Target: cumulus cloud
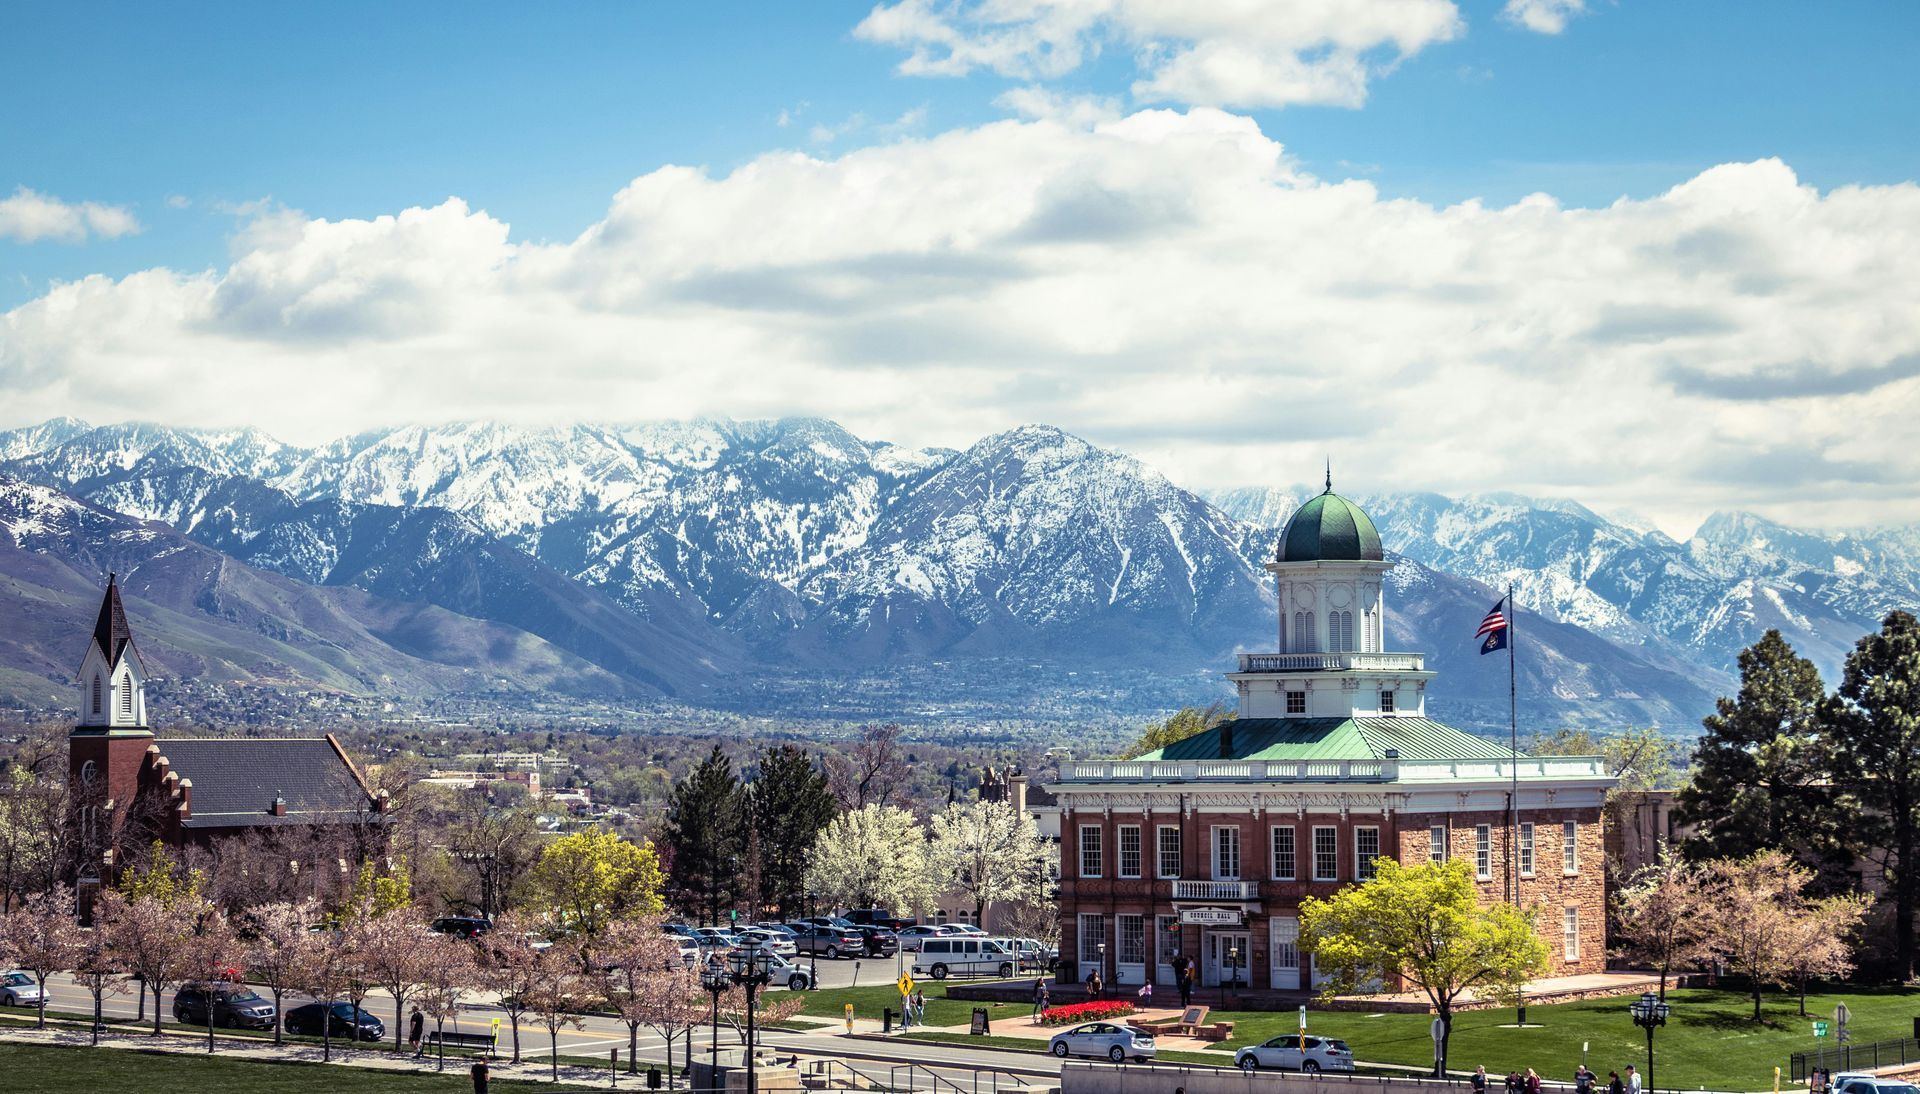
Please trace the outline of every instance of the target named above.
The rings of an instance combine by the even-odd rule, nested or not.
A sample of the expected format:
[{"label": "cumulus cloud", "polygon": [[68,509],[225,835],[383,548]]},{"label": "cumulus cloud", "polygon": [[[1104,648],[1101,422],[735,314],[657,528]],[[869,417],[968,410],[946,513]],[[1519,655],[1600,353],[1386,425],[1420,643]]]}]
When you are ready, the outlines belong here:
[{"label": "cumulus cloud", "polygon": [[[1646,199],[1575,209],[1539,194],[1503,207],[1383,198],[1369,182],[1308,176],[1249,118],[1204,108],[1122,115],[1034,101],[1033,115],[833,155],[771,152],[724,174],[668,165],[632,180],[576,239],[517,242],[505,221],[455,200],[368,220],[326,220],[268,208],[239,233],[227,267],[67,282],[0,317],[0,399],[13,423],[60,414],[259,426],[305,441],[385,423],[491,417],[529,421],[822,414],[878,439],[956,445],[1023,421],[1048,421],[1129,448],[1194,486],[1305,480],[1330,450],[1353,489],[1525,490],[1684,519],[1721,506],[1850,520],[1870,501],[1878,512],[1920,520],[1910,422],[1920,413],[1920,320],[1909,291],[1920,279],[1920,188],[1910,184],[1816,190],[1778,160],[1720,165]],[[1736,481],[1742,452],[1772,452],[1763,477]]]},{"label": "cumulus cloud", "polygon": [[1382,68],[1460,34],[1464,25],[1452,0],[1295,0],[1286,4],[1258,0],[972,0],[897,0],[879,5],[855,28],[855,36],[908,50],[898,70],[913,76],[959,76],[980,68],[1025,80],[1046,80],[1070,73],[1111,46],[1131,52],[1142,74],[1131,90],[1139,101],[1256,107],[1312,103],[1356,107],[1365,101],[1368,77]]},{"label": "cumulus cloud", "polygon": [[48,240],[81,243],[91,235],[110,239],[138,232],[141,225],[126,207],[92,202],[71,203],[20,185],[10,197],[0,198],[0,238],[26,243]]},{"label": "cumulus cloud", "polygon": [[1502,13],[1506,19],[1527,29],[1543,34],[1556,35],[1564,30],[1569,20],[1586,12],[1586,0],[1507,0]]}]

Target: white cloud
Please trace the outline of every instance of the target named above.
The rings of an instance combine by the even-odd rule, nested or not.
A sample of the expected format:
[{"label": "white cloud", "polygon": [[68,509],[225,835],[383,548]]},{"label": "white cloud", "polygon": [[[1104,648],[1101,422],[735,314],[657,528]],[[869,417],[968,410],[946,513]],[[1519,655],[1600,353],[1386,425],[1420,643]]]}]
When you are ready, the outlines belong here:
[{"label": "white cloud", "polygon": [[1357,106],[1365,101],[1368,77],[1381,68],[1458,35],[1464,27],[1452,0],[1213,0],[1207,4],[1185,0],[898,0],[878,5],[855,29],[856,36],[909,50],[898,69],[907,75],[960,75],[982,68],[1024,80],[1046,80],[1071,72],[1112,44],[1132,52],[1143,76],[1132,86],[1136,99],[1209,105],[1271,107],[1305,103]]},{"label": "white cloud", "polygon": [[1552,35],[1561,34],[1570,19],[1586,12],[1586,0],[1507,0],[1502,13],[1506,19],[1535,32]]},{"label": "white cloud", "polygon": [[82,242],[91,235],[109,239],[139,232],[140,225],[131,211],[124,207],[93,202],[71,203],[20,185],[10,197],[0,198],[0,238],[29,243],[50,239],[66,242]]},{"label": "white cloud", "polygon": [[1920,276],[1920,188],[1911,184],[1814,190],[1778,161],[1720,165],[1651,198],[1580,210],[1539,194],[1506,207],[1385,199],[1368,182],[1307,177],[1250,119],[1207,109],[1113,117],[1074,106],[1034,120],[1009,120],[822,157],[770,152],[723,176],[671,165],[632,180],[589,229],[564,244],[516,243],[506,222],[456,200],[371,220],[328,221],[268,208],[241,231],[226,269],[82,278],[0,316],[0,401],[11,424],[58,414],[222,425],[246,422],[304,441],[383,423],[473,417],[542,420],[823,414],[876,438],[955,445],[1023,421],[1048,421],[1137,452],[1194,485],[1297,482],[1331,451],[1351,488],[1516,489],[1669,516],[1735,506],[1799,518],[1920,518],[1911,423],[1920,413],[1920,317],[1909,297]]},{"label": "white cloud", "polygon": [[192,200],[183,195],[173,194],[166,197],[166,203],[170,208],[177,209],[186,209],[191,207]]}]

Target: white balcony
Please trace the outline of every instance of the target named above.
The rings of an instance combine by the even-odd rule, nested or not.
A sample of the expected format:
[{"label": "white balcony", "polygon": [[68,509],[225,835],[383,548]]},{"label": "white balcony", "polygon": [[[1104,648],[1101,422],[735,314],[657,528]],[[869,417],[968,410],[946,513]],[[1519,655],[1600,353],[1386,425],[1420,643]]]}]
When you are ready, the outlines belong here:
[{"label": "white balcony", "polygon": [[1312,761],[1221,760],[1217,761],[1062,761],[1060,782],[1182,782],[1203,781],[1232,782],[1380,782],[1392,779],[1395,760],[1334,760]]},{"label": "white balcony", "polygon": [[1360,670],[1411,672],[1423,672],[1424,654],[1414,653],[1341,651],[1337,652],[1276,653],[1238,653],[1238,672],[1260,674]]},{"label": "white balcony", "polygon": [[1182,880],[1173,880],[1172,885],[1172,899],[1176,901],[1218,902],[1250,902],[1258,899],[1258,883],[1247,881]]}]

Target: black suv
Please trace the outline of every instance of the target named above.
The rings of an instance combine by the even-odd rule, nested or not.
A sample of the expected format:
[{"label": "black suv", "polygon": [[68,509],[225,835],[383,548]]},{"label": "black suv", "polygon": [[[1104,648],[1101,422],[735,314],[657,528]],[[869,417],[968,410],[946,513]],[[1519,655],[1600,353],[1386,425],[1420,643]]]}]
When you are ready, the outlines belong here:
[{"label": "black suv", "polygon": [[490,930],[493,926],[487,919],[480,917],[450,916],[435,919],[429,927],[432,931],[463,939],[473,939]]},{"label": "black suv", "polygon": [[887,927],[862,925],[855,928],[862,938],[867,955],[881,957],[892,956],[899,951],[899,939],[896,931]]},{"label": "black suv", "polygon": [[[272,1029],[275,1023],[276,1011],[272,1003],[243,985],[217,985],[213,991],[213,1024],[229,1028]],[[183,1024],[202,1026],[208,1025],[207,988],[202,984],[186,984],[175,993],[172,1007],[175,1020]]]}]

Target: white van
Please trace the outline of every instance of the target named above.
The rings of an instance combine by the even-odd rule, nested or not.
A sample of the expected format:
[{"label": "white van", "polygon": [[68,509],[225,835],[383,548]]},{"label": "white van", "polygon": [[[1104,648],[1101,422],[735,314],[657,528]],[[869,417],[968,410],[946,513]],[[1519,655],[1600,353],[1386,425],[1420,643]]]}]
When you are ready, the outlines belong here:
[{"label": "white van", "polygon": [[1011,939],[962,935],[926,937],[911,968],[915,975],[928,975],[937,980],[953,975],[997,976],[1004,979],[1013,977],[1018,969],[1019,955]]}]

